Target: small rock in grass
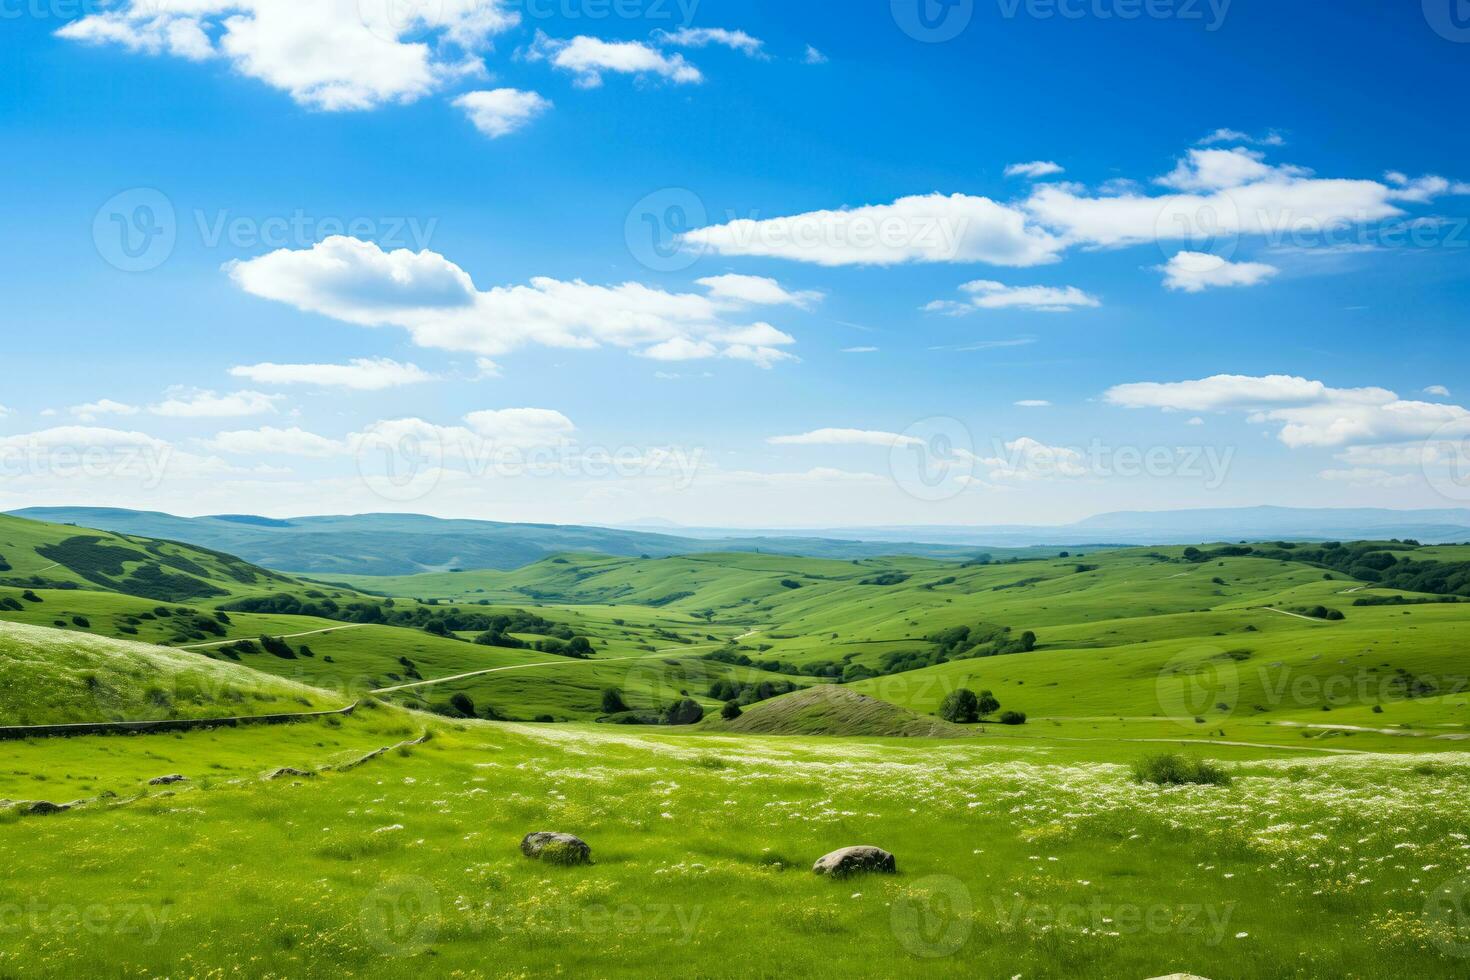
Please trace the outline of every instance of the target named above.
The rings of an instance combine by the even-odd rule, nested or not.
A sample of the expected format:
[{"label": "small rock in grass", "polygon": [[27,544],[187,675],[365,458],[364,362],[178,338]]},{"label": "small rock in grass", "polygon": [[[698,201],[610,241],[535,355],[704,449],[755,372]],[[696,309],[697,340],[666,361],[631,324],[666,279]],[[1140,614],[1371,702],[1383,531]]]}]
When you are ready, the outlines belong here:
[{"label": "small rock in grass", "polygon": [[284,778],[310,778],[316,775],[315,773],[292,767],[282,767],[268,774],[266,778],[272,780]]},{"label": "small rock in grass", "polygon": [[149,781],[149,785],[169,785],[187,781],[187,777],[179,774],[171,774],[153,778]]},{"label": "small rock in grass", "polygon": [[851,874],[871,872],[896,873],[896,861],[894,855],[880,848],[872,846],[852,846],[833,851],[816,861],[812,869],[815,874],[837,877],[844,877]]},{"label": "small rock in grass", "polygon": [[570,865],[591,863],[590,847],[580,839],[572,835],[558,832],[533,832],[524,837],[520,846],[523,854],[528,857],[547,861],[553,863]]},{"label": "small rock in grass", "polygon": [[25,812],[32,815],[43,815],[59,813],[71,809],[70,805],[52,803],[48,801],[35,801],[26,806]]}]

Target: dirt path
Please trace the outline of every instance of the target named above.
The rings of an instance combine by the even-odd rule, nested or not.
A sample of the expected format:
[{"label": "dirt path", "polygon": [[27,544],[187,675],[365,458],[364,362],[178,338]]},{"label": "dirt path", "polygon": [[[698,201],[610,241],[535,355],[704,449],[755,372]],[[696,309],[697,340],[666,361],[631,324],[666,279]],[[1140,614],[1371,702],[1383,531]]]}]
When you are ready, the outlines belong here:
[{"label": "dirt path", "polygon": [[700,649],[717,646],[719,644],[703,644],[699,645],[670,647],[657,650],[652,653],[635,656],[612,658],[590,659],[561,658],[542,662],[510,665],[479,670],[429,680],[425,680],[373,690],[371,694],[383,694],[437,685],[505,671],[530,669],[557,665],[613,663],[661,658],[670,652]]},{"label": "dirt path", "polygon": [[1275,613],[1307,621],[1315,624],[1326,625],[1325,621],[1304,615],[1283,610],[1272,607],[1261,607]]},{"label": "dirt path", "polygon": [[[276,638],[283,639],[289,639],[315,635],[362,627],[375,624],[357,623],[359,624],[348,624],[298,633],[281,635]],[[224,646],[239,642],[239,639],[230,639],[228,640],[216,641],[183,645],[174,649],[197,649]]]}]

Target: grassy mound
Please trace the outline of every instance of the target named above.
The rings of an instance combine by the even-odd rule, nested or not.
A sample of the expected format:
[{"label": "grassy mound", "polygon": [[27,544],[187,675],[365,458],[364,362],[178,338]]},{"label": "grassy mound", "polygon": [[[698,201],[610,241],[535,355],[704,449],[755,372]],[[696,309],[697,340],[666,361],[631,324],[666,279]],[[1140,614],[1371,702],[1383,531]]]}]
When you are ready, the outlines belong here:
[{"label": "grassy mound", "polygon": [[226,717],[323,710],[342,706],[323,692],[266,675],[241,666],[213,661],[200,654],[46,628],[0,621],[0,725],[33,725]]},{"label": "grassy mound", "polygon": [[725,731],[752,734],[918,737],[963,737],[975,734],[972,730],[934,718],[927,718],[885,701],[863,695],[844,687],[821,685],[751,706],[738,719],[713,721],[707,726]]}]

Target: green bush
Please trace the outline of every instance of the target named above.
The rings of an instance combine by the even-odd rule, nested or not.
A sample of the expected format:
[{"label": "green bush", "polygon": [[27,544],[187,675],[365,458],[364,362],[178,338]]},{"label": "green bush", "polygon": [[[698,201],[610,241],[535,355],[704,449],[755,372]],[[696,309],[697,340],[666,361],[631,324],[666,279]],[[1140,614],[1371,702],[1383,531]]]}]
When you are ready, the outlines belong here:
[{"label": "green bush", "polygon": [[1009,710],[1001,713],[999,720],[1001,724],[1012,726],[1024,725],[1028,719],[1024,712]]},{"label": "green bush", "polygon": [[941,705],[939,713],[942,718],[955,724],[971,724],[979,719],[979,701],[974,692],[967,688],[960,688],[946,696]]},{"label": "green bush", "polygon": [[733,720],[739,718],[742,714],[742,709],[737,701],[731,700],[722,705],[721,716],[724,720]]},{"label": "green bush", "polygon": [[701,705],[689,698],[683,698],[668,706],[663,715],[663,724],[672,726],[683,725],[692,725],[703,719],[704,711]]},{"label": "green bush", "polygon": [[601,701],[601,707],[604,714],[618,714],[630,710],[618,688],[607,688],[602,692]]},{"label": "green bush", "polygon": [[1133,763],[1133,776],[1136,781],[1163,786],[1192,784],[1225,786],[1231,783],[1230,775],[1207,760],[1189,758],[1177,753],[1166,752],[1144,756]]}]

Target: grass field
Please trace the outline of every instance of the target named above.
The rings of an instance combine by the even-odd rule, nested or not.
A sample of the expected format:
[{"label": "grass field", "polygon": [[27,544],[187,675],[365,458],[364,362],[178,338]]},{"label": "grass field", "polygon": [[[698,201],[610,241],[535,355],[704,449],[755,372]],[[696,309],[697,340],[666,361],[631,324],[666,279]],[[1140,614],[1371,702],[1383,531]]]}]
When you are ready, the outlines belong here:
[{"label": "grass field", "polygon": [[[6,724],[195,717],[361,706],[355,714],[278,727],[0,741],[0,976],[645,975],[929,975],[1024,977],[1459,977],[1470,962],[1470,825],[1467,605],[1391,588],[1307,561],[1144,548],[988,565],[905,559],[836,561],[749,554],[637,559],[561,555],[522,569],[320,583],[245,577],[226,556],[195,562],[222,594],[168,602],[128,593],[129,571],[98,573],[70,551],[72,580],[32,565],[79,529],[5,527],[12,578],[0,587],[0,717]],[[827,851],[862,843],[895,853],[899,873],[830,881],[808,870]],[[1217,784],[1160,786],[1135,780],[1133,764],[1162,751],[1214,762]],[[522,857],[519,838],[537,829],[576,833],[593,847],[594,864],[562,868]],[[529,628],[489,645],[409,624],[472,614],[510,615]],[[598,724],[610,688],[638,722],[685,697],[705,710],[698,725]],[[992,692],[1001,706],[977,724],[953,725],[935,716],[945,696],[961,688]],[[243,598],[282,595],[341,602],[308,615],[225,610]],[[1396,560],[1464,562],[1466,548],[1388,545]],[[384,604],[398,625],[342,619],[346,603]],[[550,634],[585,638],[584,657],[534,649]],[[452,720],[436,713],[468,697],[478,714],[523,721]],[[148,556],[175,547],[128,539],[125,546]],[[30,814],[35,801],[75,806],[66,813]],[[285,636],[285,651],[238,641]],[[733,691],[742,701],[738,718],[720,718]],[[1025,712],[1024,724],[998,724],[1001,711]]]}]

